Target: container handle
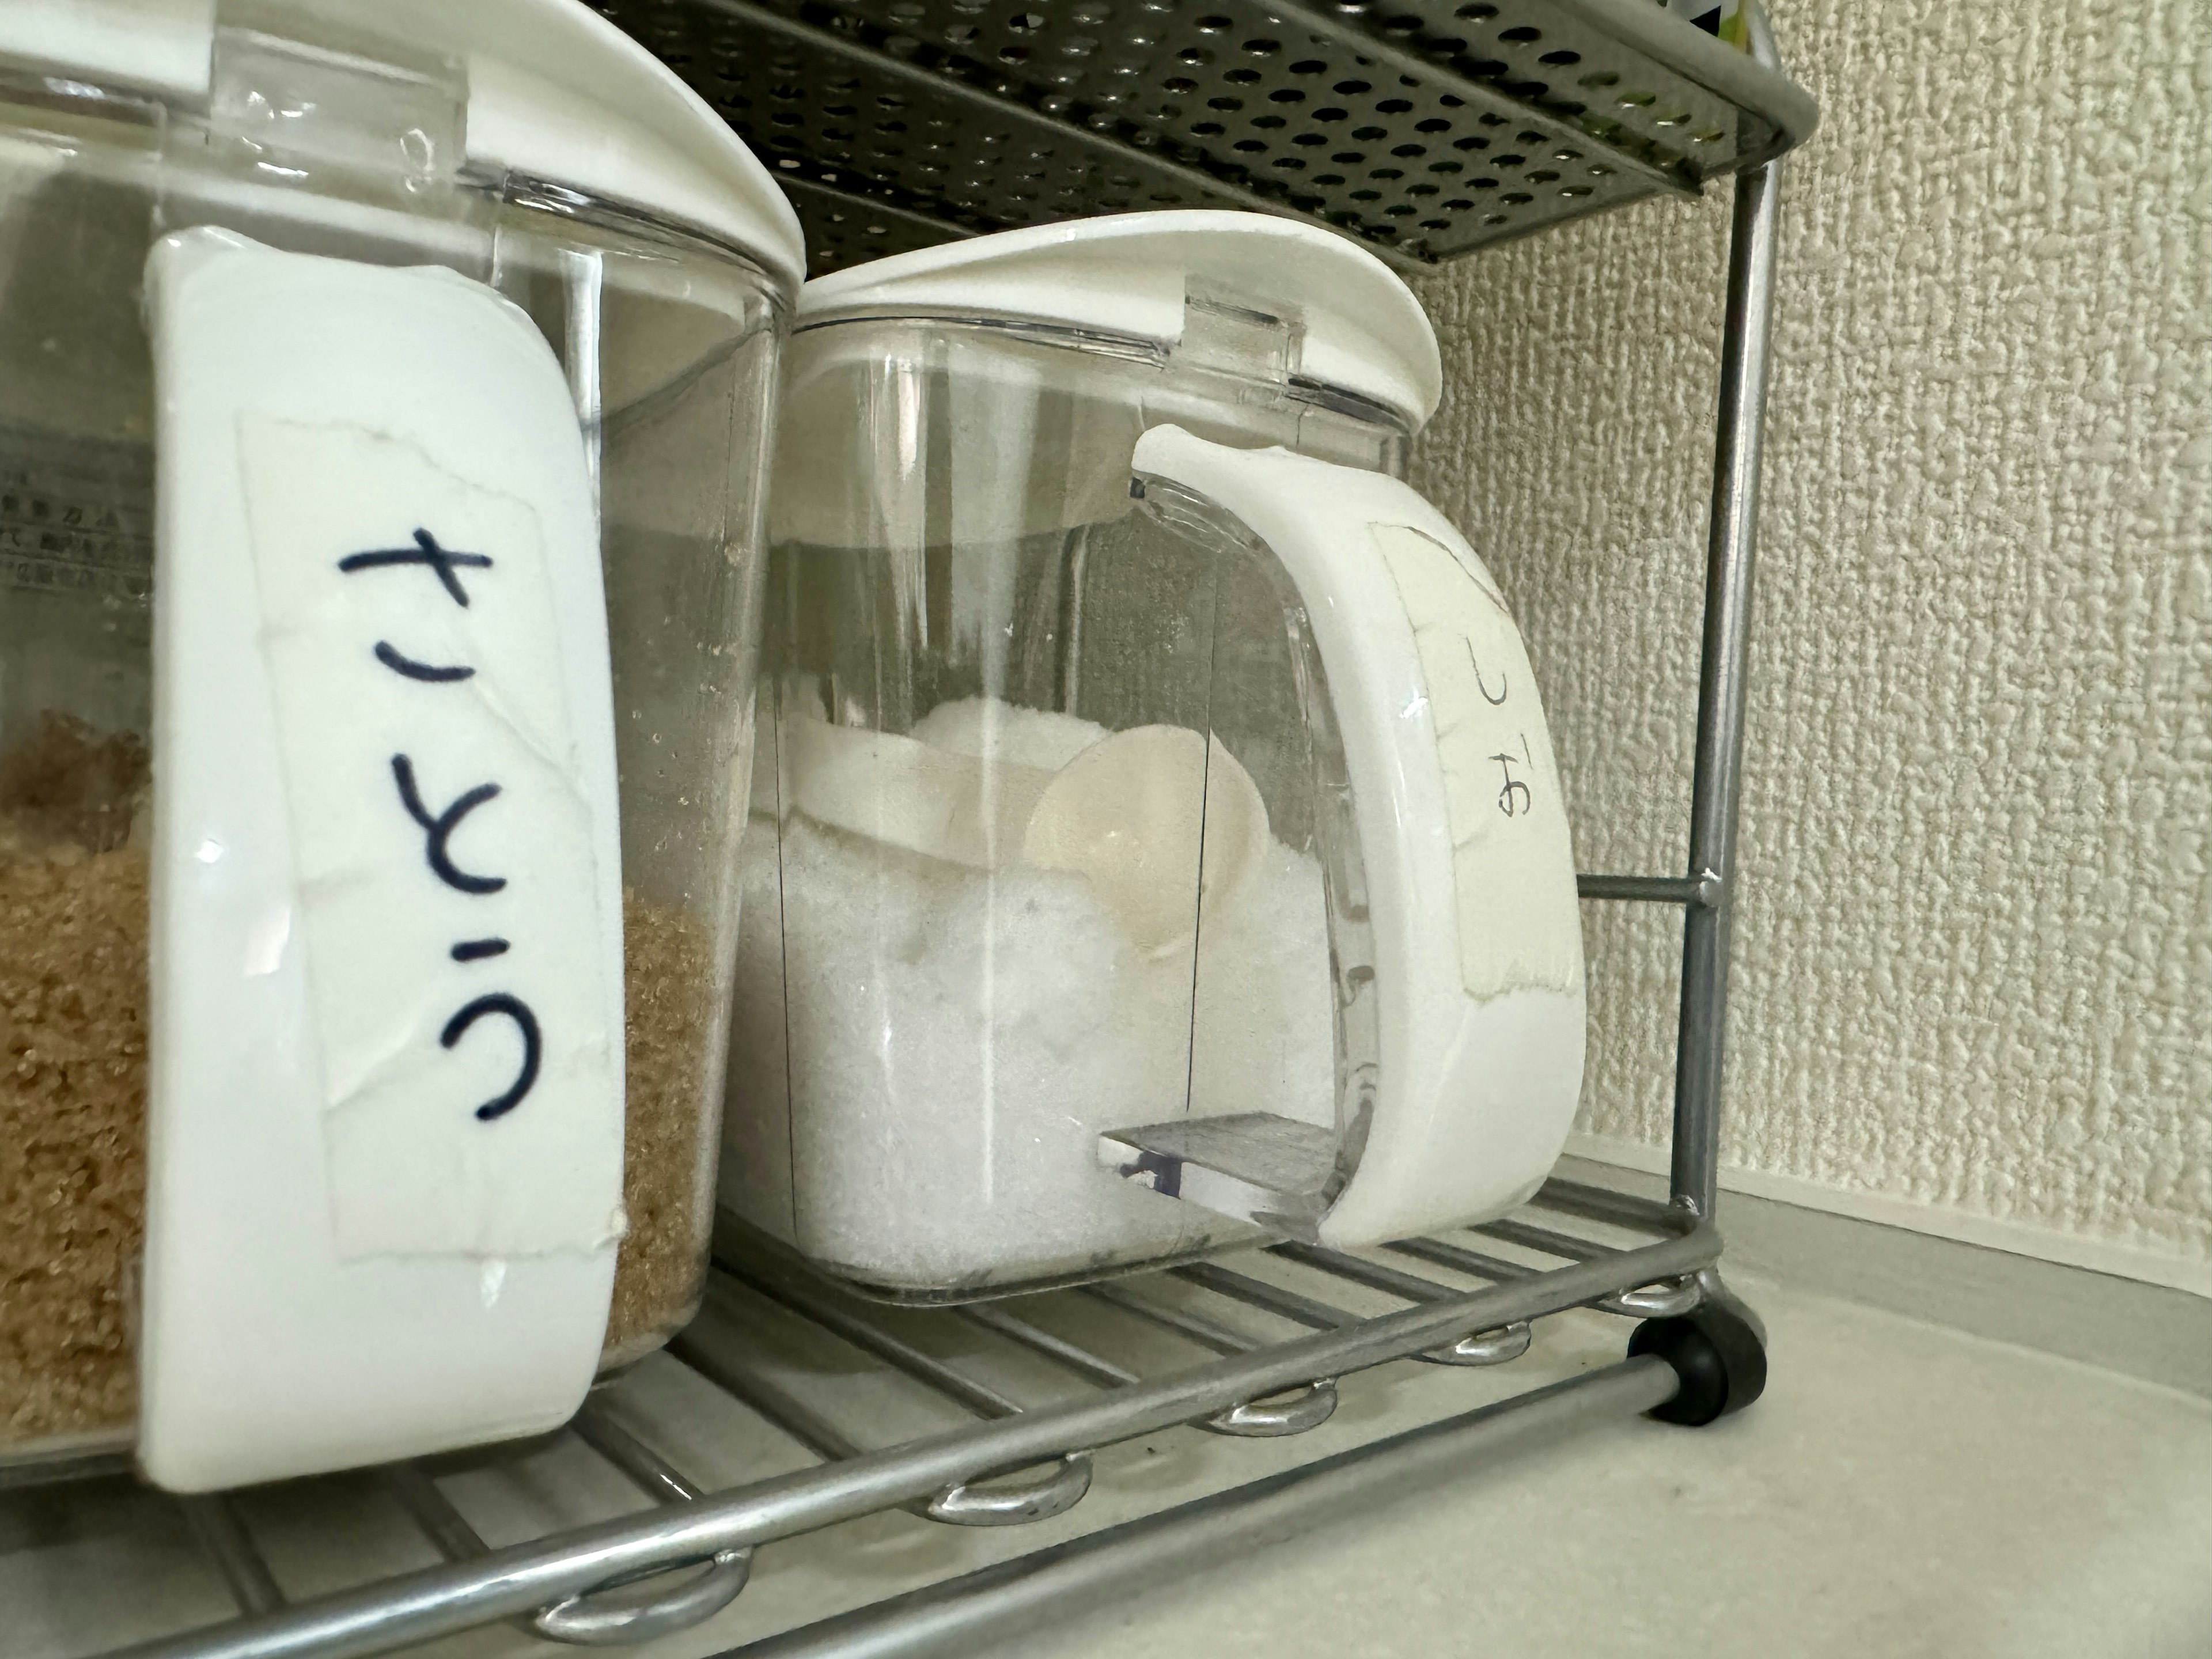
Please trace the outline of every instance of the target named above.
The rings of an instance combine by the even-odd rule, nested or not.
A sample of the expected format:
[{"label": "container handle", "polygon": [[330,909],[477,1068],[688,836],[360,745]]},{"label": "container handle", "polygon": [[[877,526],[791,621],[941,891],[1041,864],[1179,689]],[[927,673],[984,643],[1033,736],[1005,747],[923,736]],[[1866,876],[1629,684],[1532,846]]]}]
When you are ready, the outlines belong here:
[{"label": "container handle", "polygon": [[172,1492],[216,1491],[553,1430],[580,1406],[601,1356],[623,1216],[624,1015],[618,793],[597,485],[568,378],[537,325],[496,290],[439,266],[399,268],[283,250],[204,225],[163,235],[146,262],[156,426],[145,1240],[137,1352],[142,1472]]},{"label": "container handle", "polygon": [[1236,449],[1163,425],[1144,433],[1133,454],[1138,489],[1158,519],[1206,544],[1270,554],[1287,579],[1285,624],[1311,644],[1341,750],[1348,804],[1371,933],[1372,978],[1340,975],[1339,997],[1374,996],[1375,1066],[1348,1068],[1337,1186],[1316,1230],[1324,1245],[1352,1248],[1504,1212],[1534,1193],[1560,1154],[1579,1097],[1584,1042],[1584,970],[1573,859],[1565,803],[1538,689],[1517,627],[1491,572],[1449,520],[1402,481],[1279,449]]}]

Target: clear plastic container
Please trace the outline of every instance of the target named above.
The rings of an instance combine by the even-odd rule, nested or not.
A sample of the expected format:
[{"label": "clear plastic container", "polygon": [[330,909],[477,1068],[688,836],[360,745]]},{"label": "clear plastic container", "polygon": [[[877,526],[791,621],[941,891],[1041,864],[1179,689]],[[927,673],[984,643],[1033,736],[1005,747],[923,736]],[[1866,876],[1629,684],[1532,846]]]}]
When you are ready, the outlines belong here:
[{"label": "clear plastic container", "polygon": [[[485,5],[309,6],[82,7],[81,38],[0,25],[0,1465],[133,1443],[145,1383],[155,1478],[204,1487],[503,1437],[562,1421],[592,1376],[650,1352],[696,1310],[708,1249],[758,626],[760,511],[777,358],[798,277],[797,229],[773,184],[710,112],[638,48],[569,0],[501,0]],[[413,1147],[436,1174],[369,1212],[360,1196]],[[308,529],[359,507],[358,556],[309,558]],[[258,575],[222,568],[223,533],[242,499]],[[228,663],[202,619],[262,605]],[[379,1023],[345,1033],[333,1000],[357,993]],[[576,881],[548,854],[550,812],[566,825]],[[422,344],[417,314],[453,330],[450,362]],[[562,1159],[581,1173],[551,1199],[531,1191]],[[397,1110],[439,1117],[400,1134],[367,1121]],[[285,612],[285,568],[323,583]],[[376,1066],[434,1066],[412,1073],[378,1098]]]},{"label": "clear plastic container", "polygon": [[[1341,1242],[1505,1208],[1541,1180],[1571,1119],[1581,1068],[1582,963],[1563,806],[1518,638],[1474,554],[1396,476],[1437,392],[1435,342],[1404,285],[1350,244],[1259,216],[1187,212],[1097,220],[896,258],[808,285],[789,357],[775,488],[759,761],[754,775],[720,1192],[727,1211],[867,1292],[893,1299],[952,1300],[1096,1276],[1284,1232]],[[1491,678],[1511,675],[1513,847],[1456,871],[1443,803],[1484,787],[1433,720],[1399,735],[1376,700],[1420,672],[1407,606],[1428,557],[1445,561],[1437,627],[1474,605]],[[1459,977],[1460,892],[1492,892],[1497,878],[1523,882],[1528,915],[1469,918],[1470,928],[1526,932],[1528,959],[1427,994],[1431,976]],[[1376,592],[1369,535],[1410,535],[1428,549]],[[1363,604],[1381,606],[1371,638],[1338,627]],[[1437,1158],[1462,1166],[1442,1182],[1417,1172]]]}]

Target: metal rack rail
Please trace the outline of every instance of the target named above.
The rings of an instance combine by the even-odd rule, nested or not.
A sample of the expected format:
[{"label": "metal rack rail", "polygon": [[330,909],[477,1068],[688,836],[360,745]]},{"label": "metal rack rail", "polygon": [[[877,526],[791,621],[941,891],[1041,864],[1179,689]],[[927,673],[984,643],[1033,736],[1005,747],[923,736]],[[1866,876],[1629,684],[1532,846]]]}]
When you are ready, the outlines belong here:
[{"label": "metal rack rail", "polygon": [[[222,1495],[183,1501],[194,1531],[238,1605],[240,1620],[127,1650],[132,1659],[329,1659],[378,1654],[504,1620],[551,1640],[590,1646],[641,1642],[701,1623],[743,1592],[759,1551],[778,1540],[896,1507],[957,1526],[1005,1527],[1053,1518],[1081,1502],[1100,1449],[1185,1423],[1231,1437],[1278,1438],[1316,1428],[1334,1414],[1340,1380],[1398,1359],[1486,1368],[1521,1356],[1533,1321],[1582,1305],[1663,1319],[1709,1297],[1720,1243],[1711,1225],[1683,1208],[1556,1180],[1515,1218],[1356,1256],[1290,1243],[1067,1291],[966,1308],[885,1312],[752,1250],[717,1264],[707,1314],[672,1346],[673,1360],[741,1404],[818,1461],[797,1473],[712,1494],[597,1401],[568,1431],[652,1501],[654,1507],[526,1543],[491,1549],[425,1468],[410,1463],[381,1472],[386,1487],[445,1563],[289,1606],[237,1504]],[[1680,1386],[1667,1359],[1644,1355],[1206,1499],[737,1650],[746,1654],[847,1652],[920,1653],[956,1635],[963,1645],[1018,1626],[1051,1583],[1071,1577],[1095,1595],[1153,1571],[1164,1550],[1187,1556],[1194,1531],[1212,1548],[1262,1525],[1273,1536],[1322,1491],[1374,1483],[1416,1448],[1425,1468],[1541,1425],[1661,1407]],[[734,1309],[779,1308],[975,1419],[971,1425],[872,1450],[855,1444],[854,1430],[768,1375]],[[1084,1388],[1052,1401],[1021,1401],[942,1354],[960,1327],[1044,1360]],[[1092,1303],[1165,1334],[1191,1363],[1150,1371],[1069,1332],[1069,1303]],[[1254,1313],[1311,1333],[1271,1342],[1251,1334]],[[1364,1291],[1403,1304],[1378,1315],[1344,1305]]]},{"label": "metal rack rail", "polygon": [[[1641,1412],[1695,1422],[1754,1398],[1765,1374],[1756,1322],[1721,1284],[1713,1215],[1778,154],[1811,128],[1811,103],[1780,75],[1762,15],[1744,0],[1753,52],[1741,55],[1645,0],[1510,0],[1510,3],[1299,6],[1147,0],[1123,56],[1073,28],[1112,16],[1108,0],[1009,15],[994,0],[602,0],[780,161],[806,216],[819,267],[967,231],[1160,198],[1315,213],[1409,261],[1431,260],[1611,204],[1737,169],[1708,551],[1688,867],[1682,876],[1584,876],[1585,900],[1678,904],[1686,913],[1669,1203],[1651,1203],[1556,1179],[1511,1218],[1353,1256],[1291,1243],[1045,1296],[930,1312],[875,1310],[736,1240],[720,1244],[707,1313],[671,1347],[671,1360],[810,1455],[807,1468],[717,1491],[599,1399],[566,1431],[650,1502],[644,1510],[494,1548],[453,1503],[434,1468],[398,1465],[379,1478],[442,1564],[291,1602],[231,1497],[185,1500],[185,1519],[240,1616],[125,1650],[134,1659],[336,1659],[380,1653],[504,1620],[553,1642],[598,1646],[637,1643],[697,1626],[732,1603],[781,1540],[896,1509],[956,1527],[1019,1527],[1067,1513],[1085,1497],[1098,1450],[1182,1424],[1233,1437],[1291,1437],[1328,1421],[1346,1378],[1400,1359],[1486,1369],[1519,1358],[1535,1320],[1589,1306],[1643,1320],[1624,1360],[733,1650],[753,1659],[958,1653],[1135,1583],[1151,1585],[1543,1431]],[[1201,132],[1192,116],[1240,97],[1253,109],[1304,84],[1304,52],[1332,56],[1311,73],[1362,82],[1361,143],[1422,143],[1491,184],[1428,211],[1407,167],[1391,198],[1310,179],[1316,198],[1260,178],[1250,158],[1300,141],[1289,119]],[[884,1445],[766,1370],[726,1315],[740,1305],[773,1309],[964,1419],[957,1426]],[[948,1330],[1045,1365],[1077,1390],[1033,1400],[975,1373]],[[1617,156],[1582,194],[1510,190],[1540,137],[1561,161],[1568,150]],[[1018,154],[1064,170],[1024,198],[1030,168],[999,167],[988,200],[959,194],[963,171]],[[918,137],[913,158],[841,133],[863,102]],[[1152,1340],[1118,1350],[1062,1316],[1070,1299]],[[1505,46],[1591,89],[1623,93],[1601,109],[1558,94]],[[845,104],[812,96],[792,123],[774,76],[812,73]],[[1175,115],[1125,57],[1182,64]],[[1502,126],[1527,142],[1528,157],[1463,141]],[[1041,81],[1008,78],[1056,46],[1064,63]],[[1133,1357],[1165,1341],[1179,1360],[1162,1369]]]}]

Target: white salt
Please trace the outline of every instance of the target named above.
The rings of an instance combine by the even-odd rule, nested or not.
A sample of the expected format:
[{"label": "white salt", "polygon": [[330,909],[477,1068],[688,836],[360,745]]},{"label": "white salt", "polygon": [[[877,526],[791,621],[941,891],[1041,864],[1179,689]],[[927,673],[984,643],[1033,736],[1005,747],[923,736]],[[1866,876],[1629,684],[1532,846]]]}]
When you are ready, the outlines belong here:
[{"label": "white salt", "polygon": [[[975,1291],[1181,1253],[1243,1231],[1236,1224],[1133,1185],[1097,1164],[1098,1133],[1182,1116],[1263,1109],[1326,1125],[1334,1122],[1334,1025],[1322,875],[1314,860],[1270,838],[1253,875],[1232,893],[1208,895],[1197,963],[1189,946],[1149,959],[1133,947],[1082,876],[1016,864],[986,872],[908,852],[807,819],[757,812],[744,843],[744,881],[725,1138],[723,1202],[828,1266],[868,1285],[912,1292]],[[950,751],[1057,769],[1105,734],[1102,727],[1065,715],[970,698],[934,709],[910,735]]]}]

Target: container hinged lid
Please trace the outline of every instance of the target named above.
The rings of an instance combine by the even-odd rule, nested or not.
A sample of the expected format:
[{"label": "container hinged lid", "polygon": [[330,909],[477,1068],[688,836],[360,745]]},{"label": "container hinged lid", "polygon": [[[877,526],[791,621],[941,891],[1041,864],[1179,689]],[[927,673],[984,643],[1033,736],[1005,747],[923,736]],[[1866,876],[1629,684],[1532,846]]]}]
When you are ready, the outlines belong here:
[{"label": "container hinged lid", "polygon": [[1129,214],[1040,226],[899,254],[815,280],[801,292],[800,326],[863,317],[966,317],[1092,330],[1171,347],[1182,343],[1192,300],[1202,308],[1224,296],[1294,325],[1297,336],[1289,374],[1358,395],[1393,410],[1416,429],[1435,411],[1441,392],[1441,360],[1432,328],[1412,290],[1376,256],[1326,229],[1295,220],[1259,213],[1195,210]]},{"label": "container hinged lid", "polygon": [[386,43],[409,59],[441,56],[459,65],[467,82],[465,154],[472,165],[507,169],[696,227],[735,244],[777,276],[794,284],[804,278],[804,251],[797,220],[770,174],[696,94],[633,40],[574,0],[378,0],[374,6],[322,0],[260,0],[248,7],[211,0],[8,0],[0,8],[0,56],[82,79],[198,104],[209,99],[216,33],[231,24],[314,40],[325,30]]}]

